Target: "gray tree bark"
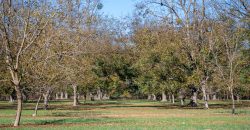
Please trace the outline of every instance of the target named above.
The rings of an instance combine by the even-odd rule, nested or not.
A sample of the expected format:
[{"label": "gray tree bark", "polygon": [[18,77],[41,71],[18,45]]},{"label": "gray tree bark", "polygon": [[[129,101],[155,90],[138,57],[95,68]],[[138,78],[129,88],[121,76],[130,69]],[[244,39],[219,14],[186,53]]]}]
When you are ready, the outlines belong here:
[{"label": "gray tree bark", "polygon": [[210,95],[208,93],[207,95],[207,99],[209,102],[210,98]]},{"label": "gray tree bark", "polygon": [[180,100],[181,102],[182,107],[184,104],[183,98],[181,98]]},{"label": "gray tree bark", "polygon": [[148,94],[147,100],[151,100],[151,94]]},{"label": "gray tree bark", "polygon": [[239,95],[235,96],[237,97],[237,101],[239,104],[240,100],[240,96]]},{"label": "gray tree bark", "polygon": [[205,78],[201,81],[201,85],[202,89],[204,102],[205,108],[206,109],[210,108],[208,106],[208,99],[206,91],[206,84],[208,77],[207,77]]},{"label": "gray tree bark", "polygon": [[22,99],[23,101],[27,101],[27,97],[22,91]]},{"label": "gray tree bark", "polygon": [[63,96],[63,92],[61,92],[60,97],[61,101],[62,100],[64,95]]},{"label": "gray tree bark", "polygon": [[65,94],[65,99],[68,99],[68,93],[66,91],[65,93],[64,96]]},{"label": "gray tree bark", "polygon": [[174,94],[170,94],[172,95],[172,103],[174,104],[175,103],[175,99]]},{"label": "gray tree bark", "polygon": [[9,97],[9,102],[12,103],[14,102],[14,100],[11,94]]},{"label": "gray tree bark", "polygon": [[110,99],[109,95],[105,93],[103,96],[104,101],[105,100],[109,100]]},{"label": "gray tree bark", "polygon": [[73,95],[74,93],[73,100],[74,98],[73,105],[73,106],[77,106],[79,104],[77,92],[77,85],[72,85],[73,89]]},{"label": "gray tree bark", "polygon": [[162,100],[160,101],[164,102],[167,101],[167,97],[164,90],[163,92],[162,90]]},{"label": "gray tree bark", "polygon": [[215,100],[217,100],[216,94],[214,94],[212,99]]},{"label": "gray tree bark", "polygon": [[47,110],[48,108],[48,104],[49,98],[50,90],[51,89],[47,90],[45,94],[43,94],[44,100],[44,109]]},{"label": "gray tree bark", "polygon": [[16,118],[14,124],[15,128],[17,126],[19,126],[20,121],[21,117],[22,107],[22,93],[20,89],[19,82],[15,87],[17,98],[17,105]]},{"label": "gray tree bark", "polygon": [[96,98],[96,100],[102,100],[102,93],[100,88],[98,88]]},{"label": "gray tree bark", "polygon": [[32,114],[33,117],[37,115],[38,106],[41,99],[42,95],[40,95],[36,104],[34,114]]},{"label": "gray tree bark", "polygon": [[58,93],[56,93],[56,100],[60,99],[59,98]]},{"label": "gray tree bark", "polygon": [[235,114],[235,101],[234,97],[233,90],[231,90],[231,94],[232,106],[232,114]]},{"label": "gray tree bark", "polygon": [[155,94],[152,94],[152,100],[155,101],[156,101],[156,97]]},{"label": "gray tree bark", "polygon": [[195,101],[193,102],[197,104],[197,92],[194,92],[192,98],[192,100]]}]

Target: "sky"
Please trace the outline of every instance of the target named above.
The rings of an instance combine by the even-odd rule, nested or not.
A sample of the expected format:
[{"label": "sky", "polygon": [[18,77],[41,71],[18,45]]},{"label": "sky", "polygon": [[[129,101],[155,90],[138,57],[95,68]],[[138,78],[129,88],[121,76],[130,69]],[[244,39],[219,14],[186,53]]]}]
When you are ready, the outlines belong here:
[{"label": "sky", "polygon": [[101,0],[103,5],[103,7],[102,11],[103,11],[105,15],[114,16],[112,17],[120,18],[120,17],[132,14],[133,11],[137,0]]}]

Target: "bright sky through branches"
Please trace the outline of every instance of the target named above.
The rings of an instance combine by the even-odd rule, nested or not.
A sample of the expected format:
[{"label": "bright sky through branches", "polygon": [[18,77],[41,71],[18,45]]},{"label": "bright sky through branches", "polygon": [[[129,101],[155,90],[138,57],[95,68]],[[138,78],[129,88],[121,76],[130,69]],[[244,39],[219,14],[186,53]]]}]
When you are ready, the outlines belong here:
[{"label": "bright sky through branches", "polygon": [[113,16],[118,18],[124,16],[132,14],[133,11],[137,0],[102,0],[102,2],[104,6],[102,10],[103,11],[105,15]]}]

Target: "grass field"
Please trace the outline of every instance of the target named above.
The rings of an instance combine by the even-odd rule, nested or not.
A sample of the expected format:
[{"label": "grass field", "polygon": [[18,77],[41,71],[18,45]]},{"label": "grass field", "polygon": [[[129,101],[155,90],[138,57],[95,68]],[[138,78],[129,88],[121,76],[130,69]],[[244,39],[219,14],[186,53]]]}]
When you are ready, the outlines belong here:
[{"label": "grass field", "polygon": [[[90,101],[73,108],[71,101],[61,101],[53,102],[51,100],[49,110],[45,110],[39,109],[37,118],[32,116],[35,103],[25,103],[20,126],[19,129],[54,129],[58,130],[67,129],[75,129],[108,130],[112,129],[116,130],[121,129],[134,129],[138,130],[153,129],[192,129],[190,130],[197,129],[209,130],[220,129],[230,130],[241,129],[250,129],[250,101],[243,101],[237,104],[237,114],[232,116],[229,102],[214,101],[210,103],[210,109],[206,110],[202,108],[202,102],[197,108],[181,107],[178,102],[176,104],[157,102],[152,102],[144,100],[120,100],[116,101]],[[9,104],[11,103],[0,101],[0,129],[11,129],[15,114],[15,104]]]}]

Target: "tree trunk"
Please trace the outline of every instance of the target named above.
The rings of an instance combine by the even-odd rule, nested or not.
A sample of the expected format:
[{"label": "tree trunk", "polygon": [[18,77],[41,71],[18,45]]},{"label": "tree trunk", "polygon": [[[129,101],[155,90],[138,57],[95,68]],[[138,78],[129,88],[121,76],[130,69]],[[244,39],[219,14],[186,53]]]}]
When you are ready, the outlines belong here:
[{"label": "tree trunk", "polygon": [[61,92],[60,97],[61,101],[63,98],[63,92]]},{"label": "tree trunk", "polygon": [[152,94],[152,98],[153,96],[152,100],[155,101],[156,101],[156,97],[155,94]]},{"label": "tree trunk", "polygon": [[27,101],[27,97],[23,92],[22,94],[22,99],[25,103]]},{"label": "tree trunk", "polygon": [[165,92],[166,91],[162,91],[162,100],[160,101],[164,102],[168,100],[165,98],[167,98]]},{"label": "tree trunk", "polygon": [[50,90],[46,90],[48,91],[44,94],[43,93],[44,101],[44,109],[47,110],[48,108],[48,102],[49,98]]},{"label": "tree trunk", "polygon": [[41,99],[42,95],[40,95],[36,104],[35,111],[33,115],[32,114],[33,117],[37,115],[38,106]]},{"label": "tree trunk", "polygon": [[12,103],[14,102],[14,100],[11,94],[9,97],[9,102]]},{"label": "tree trunk", "polygon": [[197,107],[198,106],[197,101],[197,91],[193,91],[193,94],[190,101],[189,105],[191,105],[193,107]]},{"label": "tree trunk", "polygon": [[210,108],[208,106],[208,99],[206,91],[206,83],[208,78],[207,77],[205,78],[201,81],[201,85],[202,89],[204,102],[205,108],[206,109]]},{"label": "tree trunk", "polygon": [[206,91],[204,87],[202,87],[203,96],[205,108],[206,109],[210,108],[208,107],[208,103]]},{"label": "tree trunk", "polygon": [[224,91],[224,96],[223,94],[222,100],[226,100],[227,96],[226,92],[227,93],[228,92]]},{"label": "tree trunk", "polygon": [[148,94],[147,100],[151,100],[151,94]]},{"label": "tree trunk", "polygon": [[170,93],[168,96],[169,100],[170,103],[172,101]]},{"label": "tree trunk", "polygon": [[68,94],[69,93],[65,92],[65,99],[68,99]]},{"label": "tree trunk", "polygon": [[234,97],[233,90],[231,90],[231,94],[232,106],[232,114],[235,114],[235,102]]},{"label": "tree trunk", "polygon": [[58,93],[56,93],[56,100],[60,99],[59,98]]},{"label": "tree trunk", "polygon": [[237,101],[239,104],[240,100],[240,96],[239,95],[235,96],[237,97]]},{"label": "tree trunk", "polygon": [[81,96],[78,92],[77,95],[77,101],[79,104],[79,99],[81,99]]},{"label": "tree trunk", "polygon": [[175,98],[173,93],[172,95],[172,102],[174,105],[175,102]]},{"label": "tree trunk", "polygon": [[207,95],[207,101],[211,100],[210,99],[210,95],[208,93]]},{"label": "tree trunk", "polygon": [[102,93],[100,88],[98,88],[97,93],[96,101],[97,100],[101,100],[102,98]]},{"label": "tree trunk", "polygon": [[17,125],[18,127],[20,122],[22,110],[22,94],[19,84],[20,83],[16,84],[15,88],[17,97],[17,105],[16,118],[14,124],[15,128]]},{"label": "tree trunk", "polygon": [[194,92],[192,98],[193,101],[196,105],[197,103],[197,92]]},{"label": "tree trunk", "polygon": [[180,102],[181,100],[181,104],[183,107],[184,103],[183,98],[181,98]]},{"label": "tree trunk", "polygon": [[105,93],[103,96],[104,101],[105,100],[109,100],[110,99],[109,95]]},{"label": "tree trunk", "polygon": [[213,100],[217,100],[216,94],[213,95]]},{"label": "tree trunk", "polygon": [[77,89],[77,85],[72,85],[73,89],[73,93],[74,95],[73,100],[74,98],[73,106],[77,106],[79,102],[78,101]]},{"label": "tree trunk", "polygon": [[86,103],[87,97],[87,93],[84,93],[83,97],[84,95],[84,103]]},{"label": "tree trunk", "polygon": [[48,96],[44,95],[44,109],[47,110],[48,108]]}]

